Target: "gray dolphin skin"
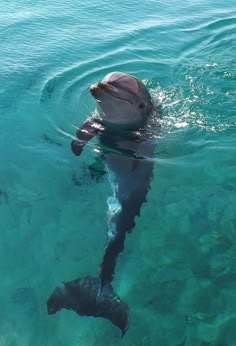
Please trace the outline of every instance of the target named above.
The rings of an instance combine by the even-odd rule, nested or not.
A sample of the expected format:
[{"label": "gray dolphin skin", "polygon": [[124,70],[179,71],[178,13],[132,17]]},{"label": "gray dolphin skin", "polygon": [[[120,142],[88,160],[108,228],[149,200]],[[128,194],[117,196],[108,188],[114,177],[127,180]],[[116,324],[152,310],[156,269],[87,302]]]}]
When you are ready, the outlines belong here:
[{"label": "gray dolphin skin", "polygon": [[123,336],[129,327],[129,308],[113,290],[112,282],[119,253],[123,251],[126,234],[130,232],[135,226],[135,217],[140,215],[141,206],[145,202],[153,172],[153,161],[154,143],[147,135],[146,127],[148,119],[153,109],[153,104],[150,94],[142,82],[135,77],[121,72],[111,72],[102,81],[91,85],[90,92],[96,101],[97,105],[95,112],[76,131],[77,140],[72,141],[71,146],[73,153],[79,156],[87,142],[95,136],[98,138],[101,150],[100,154],[107,167],[114,196],[108,198],[108,240],[97,278],[89,276],[61,284],[53,292],[47,302],[48,314],[54,314],[62,308],[71,309],[82,315],[108,318],[115,325],[120,328]]}]

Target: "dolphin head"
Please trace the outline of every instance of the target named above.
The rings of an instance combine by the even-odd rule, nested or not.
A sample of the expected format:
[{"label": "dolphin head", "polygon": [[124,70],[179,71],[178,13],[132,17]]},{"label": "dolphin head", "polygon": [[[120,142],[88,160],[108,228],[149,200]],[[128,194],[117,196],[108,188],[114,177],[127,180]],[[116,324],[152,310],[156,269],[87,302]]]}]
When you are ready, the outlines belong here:
[{"label": "dolphin head", "polygon": [[103,80],[90,86],[90,91],[97,103],[97,112],[102,121],[106,124],[111,126],[114,125],[122,125],[130,129],[136,129],[142,127],[146,122],[148,116],[152,110],[153,106],[150,94],[142,82],[135,77],[121,72],[112,72],[105,76]]}]

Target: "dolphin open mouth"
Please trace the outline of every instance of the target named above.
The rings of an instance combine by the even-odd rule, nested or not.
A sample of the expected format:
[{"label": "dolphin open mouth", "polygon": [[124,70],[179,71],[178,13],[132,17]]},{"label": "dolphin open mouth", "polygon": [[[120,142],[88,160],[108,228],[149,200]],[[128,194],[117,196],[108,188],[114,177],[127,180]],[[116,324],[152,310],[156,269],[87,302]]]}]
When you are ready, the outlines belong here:
[{"label": "dolphin open mouth", "polygon": [[99,93],[102,92],[103,92],[115,98],[119,99],[123,101],[130,102],[128,103],[132,104],[131,100],[130,100],[127,95],[126,97],[120,94],[120,90],[114,86],[113,85],[101,82],[97,82],[99,83],[92,84],[90,87],[90,93],[91,93],[93,97],[95,97],[98,102],[102,102],[101,101],[99,98]]}]

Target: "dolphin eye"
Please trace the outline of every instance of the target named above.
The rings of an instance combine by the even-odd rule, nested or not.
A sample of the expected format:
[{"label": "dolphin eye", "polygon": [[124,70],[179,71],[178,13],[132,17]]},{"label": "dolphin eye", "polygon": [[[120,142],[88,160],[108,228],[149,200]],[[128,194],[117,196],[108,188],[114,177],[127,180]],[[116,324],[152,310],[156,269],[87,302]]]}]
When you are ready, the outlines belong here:
[{"label": "dolphin eye", "polygon": [[145,107],[144,103],[140,103],[139,106],[140,109],[143,109]]}]

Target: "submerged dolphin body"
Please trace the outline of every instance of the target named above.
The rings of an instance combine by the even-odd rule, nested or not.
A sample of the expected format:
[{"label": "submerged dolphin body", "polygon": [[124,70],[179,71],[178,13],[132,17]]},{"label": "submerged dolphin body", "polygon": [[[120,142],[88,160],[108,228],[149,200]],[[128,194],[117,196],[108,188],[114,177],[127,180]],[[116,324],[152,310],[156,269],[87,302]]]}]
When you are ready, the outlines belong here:
[{"label": "submerged dolphin body", "polygon": [[113,290],[111,285],[118,255],[123,250],[126,233],[131,231],[135,224],[134,217],[139,216],[141,206],[145,202],[153,172],[153,163],[151,159],[154,149],[153,141],[145,137],[147,121],[153,109],[153,104],[149,93],[143,83],[134,77],[120,72],[114,72],[107,75],[102,81],[92,85],[89,90],[97,102],[97,107],[92,117],[88,118],[80,127],[76,133],[77,140],[72,141],[71,148],[75,155],[79,156],[87,142],[96,135],[100,138],[101,156],[107,166],[113,191],[113,197],[108,198],[109,213],[108,228],[108,240],[103,259],[100,266],[99,277],[95,278],[89,276],[61,284],[54,290],[47,303],[48,313],[52,314],[63,308],[72,309],[81,315],[105,317],[121,329],[123,336],[128,328],[129,320],[129,311],[128,307]]}]

